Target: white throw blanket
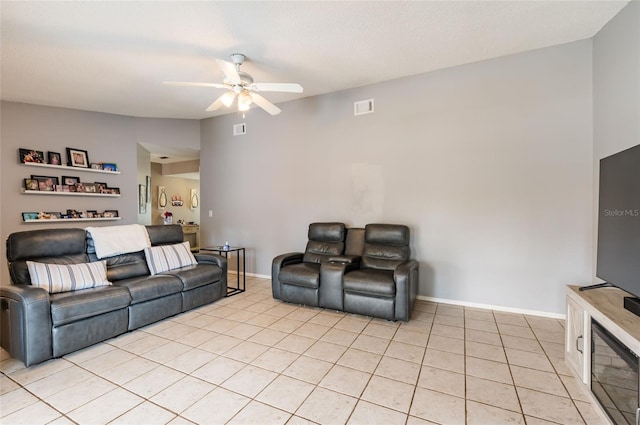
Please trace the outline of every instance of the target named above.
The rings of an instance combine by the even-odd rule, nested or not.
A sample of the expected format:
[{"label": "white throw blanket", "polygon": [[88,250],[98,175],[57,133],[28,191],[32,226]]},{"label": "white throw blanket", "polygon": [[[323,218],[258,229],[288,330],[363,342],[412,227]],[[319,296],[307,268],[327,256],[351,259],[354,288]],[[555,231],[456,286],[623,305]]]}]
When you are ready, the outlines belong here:
[{"label": "white throw blanket", "polygon": [[99,227],[89,227],[85,228],[93,240],[97,257],[100,259],[126,253],[137,252],[151,246],[150,240],[145,226],[137,224],[128,225]]}]

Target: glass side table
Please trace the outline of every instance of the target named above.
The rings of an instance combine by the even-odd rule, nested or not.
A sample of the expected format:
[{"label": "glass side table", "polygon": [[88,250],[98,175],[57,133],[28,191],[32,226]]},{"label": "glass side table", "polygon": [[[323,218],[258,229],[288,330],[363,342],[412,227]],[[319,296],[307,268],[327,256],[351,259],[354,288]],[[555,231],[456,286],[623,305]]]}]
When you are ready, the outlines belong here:
[{"label": "glass side table", "polygon": [[[230,253],[235,252],[236,256],[237,267],[236,269],[237,277],[236,286],[227,286],[227,291],[226,296],[228,297],[245,291],[246,287],[246,274],[245,247],[234,247],[214,246],[212,247],[208,247],[200,248],[200,251],[207,251],[214,252],[228,259]],[[240,257],[242,257],[242,281],[240,274]]]}]

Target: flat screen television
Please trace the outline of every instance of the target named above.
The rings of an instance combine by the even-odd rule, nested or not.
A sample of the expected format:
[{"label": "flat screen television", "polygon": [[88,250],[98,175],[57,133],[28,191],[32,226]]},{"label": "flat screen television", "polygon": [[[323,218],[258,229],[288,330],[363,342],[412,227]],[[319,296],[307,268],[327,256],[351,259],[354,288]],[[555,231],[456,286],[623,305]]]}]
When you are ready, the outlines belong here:
[{"label": "flat screen television", "polygon": [[640,145],[638,145],[600,160],[598,240],[597,247],[597,277],[631,294],[635,298],[625,299],[625,307],[639,315],[640,299]]}]

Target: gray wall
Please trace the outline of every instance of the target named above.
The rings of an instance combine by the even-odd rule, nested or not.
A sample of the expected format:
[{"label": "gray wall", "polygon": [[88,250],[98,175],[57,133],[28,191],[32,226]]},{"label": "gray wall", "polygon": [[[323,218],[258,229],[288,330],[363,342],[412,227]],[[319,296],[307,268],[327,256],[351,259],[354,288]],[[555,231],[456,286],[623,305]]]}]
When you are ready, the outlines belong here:
[{"label": "gray wall", "polygon": [[[269,276],[271,260],[277,254],[305,249],[307,224],[316,221],[343,221],[351,227],[373,222],[402,223],[411,226],[413,255],[421,263],[420,295],[442,299],[557,313],[564,312],[564,284],[587,283],[591,280],[592,252],[592,43],[588,40],[281,104],[283,114],[273,117],[259,110],[251,110],[244,119],[239,113],[203,120],[201,129],[202,233],[202,246],[226,242],[247,247],[247,271]],[[375,114],[353,117],[353,101],[375,98]],[[247,135],[232,137],[232,124],[247,122]]]},{"label": "gray wall", "polygon": [[[0,188],[3,197],[0,206],[0,230],[3,241],[12,232],[64,226],[81,228],[89,226],[138,223],[138,175],[137,142],[153,141],[157,144],[183,143],[187,146],[199,146],[200,125],[198,120],[170,120],[141,118],[9,102],[0,102],[0,150],[2,154],[2,166],[0,172]],[[103,181],[112,186],[120,187],[122,196],[117,198],[77,197],[20,194],[24,178],[28,178],[32,174],[59,176],[66,175],[77,176],[85,182]],[[39,150],[59,152],[66,162],[66,147],[70,147],[87,150],[90,162],[116,162],[121,170],[121,175],[99,174],[73,170],[29,167],[20,164],[18,160],[18,148],[31,148]],[[21,218],[21,211],[63,211],[69,208],[80,210],[93,209],[101,211],[105,209],[117,209],[122,217],[122,221],[88,222],[55,222],[44,224],[23,224]],[[0,249],[0,284],[9,284],[6,260],[6,248],[3,242]],[[150,175],[145,168],[144,175]]]},{"label": "gray wall", "polygon": [[593,48],[594,114],[594,230],[594,259],[593,266],[595,275],[595,265],[597,230],[597,220],[599,176],[599,160],[640,143],[640,2],[631,2],[623,9],[594,37]]}]

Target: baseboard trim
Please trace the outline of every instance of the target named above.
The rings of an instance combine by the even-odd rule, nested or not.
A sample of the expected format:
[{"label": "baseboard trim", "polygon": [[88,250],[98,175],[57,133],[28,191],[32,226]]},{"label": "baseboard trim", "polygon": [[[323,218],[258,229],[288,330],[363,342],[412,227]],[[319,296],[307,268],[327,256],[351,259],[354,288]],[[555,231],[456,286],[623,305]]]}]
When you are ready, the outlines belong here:
[{"label": "baseboard trim", "polygon": [[[563,314],[553,313],[541,311],[516,308],[494,305],[475,303],[455,300],[438,298],[419,295],[416,298],[420,300],[446,304],[457,305],[475,308],[498,311],[512,313],[559,319],[565,320],[567,315]],[[258,278],[271,279],[271,275],[266,275],[246,272],[246,276]],[[238,274],[238,272],[234,270],[228,270],[228,274]]]},{"label": "baseboard trim", "polygon": [[503,306],[483,304],[447,299],[438,298],[419,295],[418,294],[417,299],[421,300],[446,304],[457,305],[468,307],[491,310],[503,312],[528,315],[566,320],[566,315],[564,314],[554,313],[541,311],[524,309],[507,307]]},{"label": "baseboard trim", "polygon": [[[258,278],[271,279],[271,276],[269,275],[263,275],[261,274],[249,273],[247,271],[246,276],[249,277],[254,277]],[[228,274],[234,274],[234,275],[238,274],[238,272],[234,270],[228,270]]]}]

